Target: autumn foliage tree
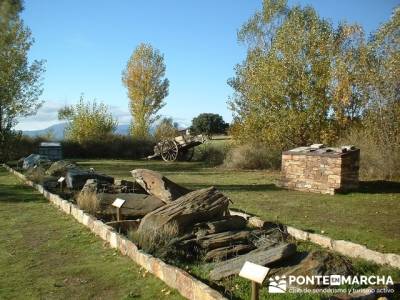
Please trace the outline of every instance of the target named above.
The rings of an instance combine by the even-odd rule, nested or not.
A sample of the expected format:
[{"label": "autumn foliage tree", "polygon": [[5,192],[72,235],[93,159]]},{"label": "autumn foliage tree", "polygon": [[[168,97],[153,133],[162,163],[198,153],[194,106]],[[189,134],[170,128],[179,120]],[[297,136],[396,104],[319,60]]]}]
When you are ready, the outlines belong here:
[{"label": "autumn foliage tree", "polygon": [[365,95],[361,92],[362,79],[367,69],[367,56],[363,33],[360,27],[354,25],[342,24],[336,29],[327,21],[319,17],[313,8],[296,6],[289,8],[285,0],[265,0],[261,11],[257,12],[241,29],[238,34],[239,40],[249,45],[246,59],[243,63],[236,66],[236,76],[228,81],[235,92],[229,103],[230,107],[234,114],[234,123],[230,132],[239,140],[252,139],[283,149],[316,142],[333,143],[349,124],[360,118]]},{"label": "autumn foliage tree", "polygon": [[114,132],[117,126],[117,122],[113,117],[108,108],[105,104],[96,102],[95,100],[92,102],[85,102],[82,95],[77,105],[66,106],[58,111],[58,118],[61,120],[67,120],[68,124],[66,128],[65,139],[80,143],[91,141],[98,141]]},{"label": "autumn foliage tree", "polygon": [[155,129],[154,136],[156,140],[156,141],[160,141],[173,138],[175,137],[179,134],[178,127],[178,123],[174,122],[172,118],[162,118],[158,124]]},{"label": "autumn foliage tree", "polygon": [[124,85],[128,91],[128,96],[130,100],[130,108],[133,119],[131,130],[133,136],[141,138],[147,137],[149,133],[150,124],[154,123],[158,118],[157,113],[165,104],[163,101],[168,94],[169,82],[165,75],[166,68],[163,55],[149,44],[142,43],[133,52],[122,75],[122,80]]}]

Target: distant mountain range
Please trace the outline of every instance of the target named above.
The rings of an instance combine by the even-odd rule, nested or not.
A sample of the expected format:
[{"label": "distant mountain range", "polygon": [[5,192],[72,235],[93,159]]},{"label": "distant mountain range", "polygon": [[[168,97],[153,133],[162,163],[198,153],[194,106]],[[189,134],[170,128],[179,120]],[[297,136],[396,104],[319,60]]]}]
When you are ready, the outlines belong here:
[{"label": "distant mountain range", "polygon": [[[51,133],[54,138],[54,140],[59,141],[64,139],[64,132],[67,125],[67,123],[60,123],[51,126],[47,128],[40,130],[23,131],[23,134],[27,136],[34,137],[41,136],[45,136]],[[123,125],[118,125],[114,133],[117,134],[124,135],[128,135],[129,131],[129,127],[128,123]],[[150,127],[150,132],[153,134],[157,125],[157,122]],[[185,128],[184,124],[179,124],[178,122],[178,128],[182,129]]]},{"label": "distant mountain range", "polygon": [[[24,135],[32,137],[43,136],[47,135],[51,133],[55,140],[63,140],[64,138],[64,131],[66,127],[67,123],[60,123],[51,126],[47,128],[40,130],[23,131]],[[129,131],[129,125],[125,124],[126,125],[118,125],[116,130],[115,132],[116,134],[127,135]]]}]

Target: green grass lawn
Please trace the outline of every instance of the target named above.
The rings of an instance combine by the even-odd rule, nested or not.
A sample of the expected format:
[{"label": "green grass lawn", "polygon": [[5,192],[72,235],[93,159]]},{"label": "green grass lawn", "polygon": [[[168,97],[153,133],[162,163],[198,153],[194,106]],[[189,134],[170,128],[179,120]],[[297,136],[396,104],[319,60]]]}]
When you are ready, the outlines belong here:
[{"label": "green grass lawn", "polygon": [[71,217],[65,215],[47,202],[42,196],[31,188],[21,185],[14,176],[10,175],[6,170],[0,167],[0,299],[183,299],[175,290],[170,290],[164,283],[153,276],[144,272],[128,258],[110,249],[98,238]]},{"label": "green grass lawn", "polygon": [[129,171],[136,168],[147,168],[161,172],[174,181],[189,188],[196,189],[214,185],[229,196],[233,202],[232,207],[257,215],[266,220],[278,221],[301,229],[324,234],[333,238],[348,240],[365,245],[369,248],[383,252],[400,253],[400,192],[397,185],[386,187],[378,183],[364,183],[360,192],[332,196],[285,190],[278,188],[275,184],[279,178],[279,172],[263,171],[239,171],[205,167],[202,163],[190,162],[167,163],[159,161],[97,160],[78,160],[79,164],[83,167],[93,167],[98,171],[119,178],[131,179]]}]

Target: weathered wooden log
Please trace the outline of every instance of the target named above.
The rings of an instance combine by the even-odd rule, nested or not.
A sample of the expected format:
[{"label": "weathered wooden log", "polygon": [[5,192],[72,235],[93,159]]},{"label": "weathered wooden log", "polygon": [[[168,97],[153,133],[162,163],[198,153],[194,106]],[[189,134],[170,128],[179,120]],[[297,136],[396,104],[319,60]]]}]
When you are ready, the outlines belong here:
[{"label": "weathered wooden log", "polygon": [[143,189],[151,195],[155,196],[167,203],[173,201],[186,194],[191,191],[173,182],[161,174],[157,172],[151,170],[143,169],[136,169],[131,171],[132,176],[133,176],[137,183],[141,185]]},{"label": "weathered wooden log", "polygon": [[183,245],[192,243],[196,244],[201,248],[205,250],[212,250],[212,249],[224,247],[244,242],[245,244],[251,236],[251,231],[247,230],[241,231],[230,231],[203,236],[188,240],[182,242],[181,244]]},{"label": "weathered wooden log", "polygon": [[150,195],[144,194],[128,193],[112,194],[104,193],[100,193],[96,195],[99,202],[101,214],[109,216],[116,215],[116,208],[111,205],[117,197],[118,198],[125,200],[120,212],[124,218],[142,218],[147,214],[165,205],[165,203],[156,197]]},{"label": "weathered wooden log", "polygon": [[201,223],[194,225],[195,231],[197,231],[199,236],[223,232],[226,231],[230,231],[243,229],[247,226],[246,225],[247,222],[245,218],[238,216],[225,216],[225,217],[219,220],[208,222]]},{"label": "weathered wooden log", "polygon": [[229,199],[213,187],[197,190],[189,193],[172,202],[167,204],[148,214],[142,220],[138,230],[138,233],[154,232],[166,225],[176,226],[179,234],[186,232],[190,232],[193,228],[193,225],[207,220],[221,218],[228,207]]},{"label": "weathered wooden log", "polygon": [[248,261],[261,265],[267,265],[278,261],[282,259],[287,258],[293,255],[296,251],[296,246],[292,244],[283,243],[273,247],[265,249],[261,248],[254,250],[246,254],[238,256],[234,258],[215,264],[214,269],[210,273],[210,280],[219,280],[223,278],[227,277],[231,275],[238,274],[244,263]]},{"label": "weathered wooden log", "polygon": [[256,248],[254,245],[250,244],[238,244],[236,245],[228,246],[211,250],[211,251],[207,252],[204,258],[205,261],[225,260],[233,256],[235,256],[246,253]]}]

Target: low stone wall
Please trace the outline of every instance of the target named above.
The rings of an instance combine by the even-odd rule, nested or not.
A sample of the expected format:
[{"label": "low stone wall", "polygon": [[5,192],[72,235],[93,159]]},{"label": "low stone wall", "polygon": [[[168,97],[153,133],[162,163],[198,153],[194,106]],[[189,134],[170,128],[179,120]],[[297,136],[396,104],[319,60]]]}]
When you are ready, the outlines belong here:
[{"label": "low stone wall", "polygon": [[[178,290],[183,296],[189,299],[227,299],[219,293],[181,269],[167,264],[161,260],[150,255],[138,249],[136,245],[132,242],[116,232],[112,227],[108,226],[101,221],[79,209],[77,206],[46,190],[40,185],[36,184],[29,180],[22,174],[5,165],[6,169],[21,179],[27,184],[35,188],[40,192],[52,203],[66,213],[71,214],[74,218],[110,244],[110,247],[118,249],[123,255],[127,255],[135,262],[162,280],[171,287]],[[346,256],[364,259],[382,265],[387,265],[400,269],[400,255],[389,253],[382,253],[369,249],[362,245],[343,240],[335,240],[323,235],[308,232],[289,226],[284,226],[289,234],[295,239],[300,240],[308,241]],[[262,228],[267,222],[258,217],[234,210],[230,210],[231,215],[239,215],[247,219],[251,226]]]},{"label": "low stone wall", "polygon": [[[380,265],[388,265],[400,269],[400,255],[389,253],[382,253],[369,249],[362,245],[343,240],[334,240],[326,236],[308,232],[289,226],[284,226],[289,235],[298,240],[309,241],[323,247],[337,252],[348,257],[359,258],[376,263]],[[262,228],[266,222],[259,218],[245,213],[232,210],[230,210],[231,215],[239,215],[246,218],[251,226]]]},{"label": "low stone wall", "polygon": [[33,187],[41,193],[54,205],[64,212],[73,216],[77,221],[85,226],[95,234],[109,243],[110,247],[117,249],[124,255],[128,256],[136,263],[163,281],[169,286],[179,291],[181,295],[189,299],[200,300],[227,299],[218,292],[214,290],[204,283],[198,280],[186,272],[176,267],[167,264],[161,260],[150,255],[138,249],[136,245],[125,237],[117,232],[111,227],[105,224],[101,221],[86,213],[77,206],[46,190],[40,185],[29,180],[22,174],[14,170],[6,165],[2,165],[9,171],[22,180],[28,185]]}]

